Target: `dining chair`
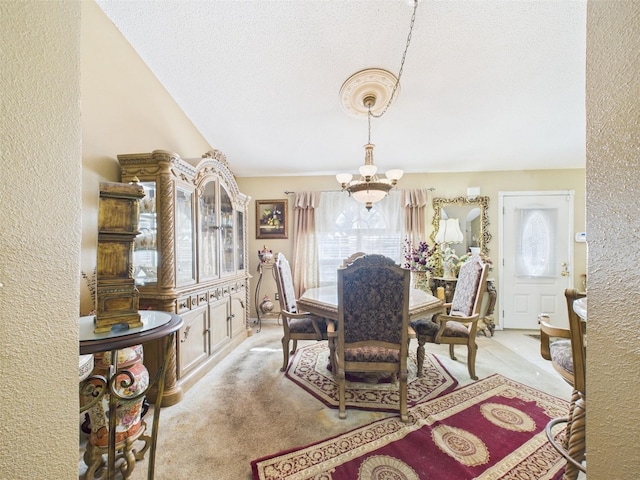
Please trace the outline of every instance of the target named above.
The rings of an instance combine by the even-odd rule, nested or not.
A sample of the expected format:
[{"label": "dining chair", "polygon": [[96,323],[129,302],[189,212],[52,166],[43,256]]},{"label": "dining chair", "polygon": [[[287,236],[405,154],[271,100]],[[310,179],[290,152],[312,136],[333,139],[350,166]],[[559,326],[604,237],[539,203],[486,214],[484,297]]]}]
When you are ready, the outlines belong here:
[{"label": "dining chair", "polygon": [[418,376],[423,376],[423,369],[425,354],[425,343],[449,344],[449,353],[452,360],[456,360],[454,349],[455,345],[467,345],[467,364],[470,377],[474,380],[478,379],[475,370],[475,363],[477,351],[476,338],[482,300],[485,289],[488,266],[482,259],[481,255],[473,255],[461,266],[452,301],[443,305],[445,312],[435,314],[430,318],[422,318],[411,323],[418,339],[417,359]]},{"label": "dining chair", "polygon": [[408,352],[410,271],[399,266],[391,259],[382,255],[366,255],[355,259],[352,263],[338,270],[338,322],[328,322],[329,335],[336,333],[335,348],[331,349],[332,360],[331,365],[339,390],[339,418],[346,418],[345,394],[347,373],[369,374],[380,373],[390,376],[399,384],[399,413],[402,421],[408,421],[407,406]]},{"label": "dining chair", "polygon": [[[275,260],[277,289],[279,294],[280,312],[284,333],[282,338],[283,356],[283,363],[281,371],[285,371],[289,362],[289,356],[297,352],[297,340],[315,340],[319,341],[327,339],[327,325],[323,319],[308,312],[300,312],[298,308],[290,265],[284,254],[278,253]],[[290,342],[293,342],[291,351],[289,350]]]},{"label": "dining chair", "polygon": [[358,258],[363,256],[367,254],[364,252],[357,252],[352,254],[343,261],[342,267],[345,267],[349,265]]},{"label": "dining chair", "polygon": [[[573,308],[575,300],[586,297],[585,293],[579,292],[575,289],[566,289],[564,293],[566,301],[569,321],[569,328],[558,327],[551,324],[548,315],[543,314],[539,315],[541,356],[547,360],[551,361],[552,365],[565,381],[573,387],[570,404],[567,416],[555,418],[548,422],[545,430],[550,443],[567,460],[563,480],[575,480],[578,476],[580,471],[586,473],[586,468],[584,464],[586,445],[586,368],[586,321],[576,314]],[[565,422],[565,435],[562,441],[558,442],[553,435],[552,430],[554,426]]]}]

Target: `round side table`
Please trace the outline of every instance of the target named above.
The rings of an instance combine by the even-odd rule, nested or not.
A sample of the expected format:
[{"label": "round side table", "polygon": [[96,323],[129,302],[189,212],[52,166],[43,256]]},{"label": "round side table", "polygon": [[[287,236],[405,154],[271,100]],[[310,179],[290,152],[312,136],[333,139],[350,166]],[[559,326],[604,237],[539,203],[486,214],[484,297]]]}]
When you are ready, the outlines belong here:
[{"label": "round side table", "polygon": [[[148,310],[140,311],[143,327],[118,329],[116,325],[110,332],[94,334],[94,316],[81,317],[79,321],[79,345],[80,355],[109,352],[111,356],[110,366],[105,377],[100,375],[90,375],[82,381],[80,387],[81,393],[85,387],[90,388],[93,400],[82,407],[81,411],[85,411],[99,402],[105,394],[109,394],[109,412],[116,412],[118,400],[134,400],[143,397],[157,381],[157,395],[155,404],[149,448],[148,480],[152,480],[154,476],[155,455],[161,403],[164,390],[164,379],[170,352],[176,333],[183,324],[182,318],[173,313]],[[161,367],[146,389],[133,397],[123,397],[117,392],[116,379],[122,375],[132,377],[131,371],[117,368],[119,350],[165,337],[165,348]],[[117,445],[116,440],[116,414],[109,414],[108,442],[107,480],[115,479],[115,469]]]}]

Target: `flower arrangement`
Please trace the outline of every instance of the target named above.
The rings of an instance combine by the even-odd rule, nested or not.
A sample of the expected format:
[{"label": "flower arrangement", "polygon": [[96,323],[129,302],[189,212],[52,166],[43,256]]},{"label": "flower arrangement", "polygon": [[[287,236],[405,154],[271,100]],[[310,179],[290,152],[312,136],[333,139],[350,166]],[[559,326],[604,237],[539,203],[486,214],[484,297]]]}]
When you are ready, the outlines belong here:
[{"label": "flower arrangement", "polygon": [[[454,267],[454,272],[456,277],[458,276],[461,266],[473,256],[473,254],[469,252],[462,256],[458,258],[457,262]],[[487,256],[481,253],[480,256],[482,259],[482,261],[488,265],[488,271],[493,271],[493,265],[491,259]]]},{"label": "flower arrangement", "polygon": [[404,262],[404,268],[408,268],[412,271],[419,271],[432,272],[437,264],[436,261],[437,252],[439,251],[437,243],[432,248],[424,241],[419,242],[417,248],[413,246],[412,242],[406,237],[403,248]]}]

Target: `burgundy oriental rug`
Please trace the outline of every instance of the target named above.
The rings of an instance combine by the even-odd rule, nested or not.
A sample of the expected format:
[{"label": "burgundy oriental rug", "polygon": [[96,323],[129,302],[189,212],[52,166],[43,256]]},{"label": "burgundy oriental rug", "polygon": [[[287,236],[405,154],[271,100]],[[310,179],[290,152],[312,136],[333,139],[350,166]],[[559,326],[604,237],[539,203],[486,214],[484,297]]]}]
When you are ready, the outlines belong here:
[{"label": "burgundy oriental rug", "polygon": [[[338,388],[328,367],[329,350],[326,342],[315,342],[298,348],[287,369],[285,375],[331,408],[338,408]],[[412,349],[408,363],[409,374],[408,379],[408,406],[410,407],[448,392],[457,387],[457,382],[439,361],[431,354],[426,354],[422,377],[417,377],[416,351]],[[398,384],[387,381],[366,381],[366,379],[352,377],[347,380],[345,395],[347,409],[358,409],[397,412],[399,404]]]},{"label": "burgundy oriental rug", "polygon": [[[409,409],[410,422],[404,424],[396,416],[384,419],[309,446],[251,461],[254,480],[455,480],[475,479],[558,480],[563,474],[565,461],[548,442],[544,430],[547,422],[552,418],[566,414],[568,402],[496,374]],[[554,432],[557,438],[563,435],[562,425]]]}]

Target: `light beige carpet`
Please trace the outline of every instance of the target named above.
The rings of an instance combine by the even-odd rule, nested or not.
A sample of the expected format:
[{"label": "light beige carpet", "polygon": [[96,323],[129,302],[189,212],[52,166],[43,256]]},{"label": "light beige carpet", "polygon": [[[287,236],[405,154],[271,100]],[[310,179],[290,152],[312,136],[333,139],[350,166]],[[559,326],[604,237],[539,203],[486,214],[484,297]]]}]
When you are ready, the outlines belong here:
[{"label": "light beige carpet", "polygon": [[[282,327],[264,321],[262,331],[251,336],[185,394],[182,402],[161,411],[155,471],[156,480],[251,480],[251,460],[277,452],[310,444],[395,414],[348,409],[347,420],[339,420],[337,410],[328,407],[288,379],[280,370],[282,359],[281,343]],[[494,338],[478,337],[477,372],[480,379],[496,373],[567,400],[572,390],[565,382],[548,370],[540,360],[538,343],[524,334],[517,334],[518,341],[511,346],[507,340],[511,333],[497,331]],[[448,345],[427,345],[428,352],[434,353],[461,386],[472,382],[467,373],[465,348],[456,348],[458,360],[453,362],[448,356]],[[137,463],[131,478],[135,480],[147,479],[146,459]],[[79,475],[85,470],[80,449]],[[86,438],[80,437],[81,446]],[[411,349],[417,345],[412,341]]]}]

